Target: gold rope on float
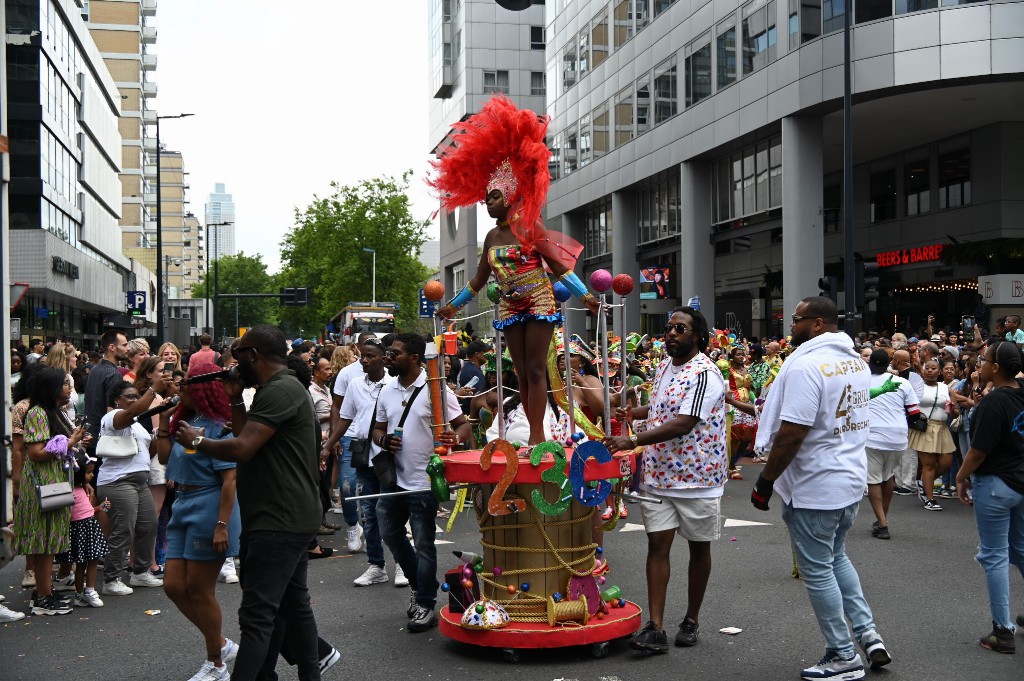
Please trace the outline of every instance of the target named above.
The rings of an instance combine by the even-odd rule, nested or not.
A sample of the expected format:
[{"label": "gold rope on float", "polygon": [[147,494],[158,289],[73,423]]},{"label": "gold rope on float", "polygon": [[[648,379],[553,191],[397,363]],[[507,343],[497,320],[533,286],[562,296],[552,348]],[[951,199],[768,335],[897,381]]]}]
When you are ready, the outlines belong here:
[{"label": "gold rope on float", "polygon": [[[481,523],[489,514],[476,514],[481,533],[528,528],[536,528],[543,538],[548,548],[494,545],[481,538],[481,545],[485,548],[504,552],[547,553],[554,557],[559,565],[537,568],[525,568],[502,571],[502,577],[515,577],[514,582],[518,580],[519,575],[527,576],[562,569],[568,570],[574,576],[582,577],[592,575],[597,544],[591,543],[581,547],[562,547],[564,553],[587,552],[582,557],[569,561],[562,557],[548,536],[546,527],[557,527],[591,522],[596,509],[591,509],[590,513],[577,518],[548,522],[523,523],[485,526]],[[489,599],[505,608],[511,620],[521,622],[544,622],[550,620],[547,598],[519,590],[513,599],[503,600],[495,598]],[[492,580],[493,572],[482,572],[477,575],[481,581],[490,586],[496,595],[507,587]],[[568,616],[577,610],[560,608],[556,611],[566,617],[556,621],[569,623]],[[590,569],[577,571],[576,566],[590,564]],[[567,601],[567,603],[579,603],[579,601]],[[582,605],[586,610],[585,600]]]}]

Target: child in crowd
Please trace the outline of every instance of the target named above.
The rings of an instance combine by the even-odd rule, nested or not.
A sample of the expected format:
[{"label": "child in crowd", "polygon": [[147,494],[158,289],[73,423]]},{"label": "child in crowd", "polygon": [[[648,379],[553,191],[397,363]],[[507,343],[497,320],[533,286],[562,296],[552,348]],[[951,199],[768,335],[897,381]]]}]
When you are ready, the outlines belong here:
[{"label": "child in crowd", "polygon": [[71,512],[70,534],[71,550],[61,558],[75,564],[74,586],[77,595],[73,605],[80,607],[103,607],[104,604],[95,588],[98,560],[107,553],[108,547],[96,516],[97,511],[107,512],[112,504],[106,499],[99,503],[87,493],[85,487],[92,482],[94,475],[94,459],[83,453],[77,456],[78,467],[74,476],[74,502]]}]

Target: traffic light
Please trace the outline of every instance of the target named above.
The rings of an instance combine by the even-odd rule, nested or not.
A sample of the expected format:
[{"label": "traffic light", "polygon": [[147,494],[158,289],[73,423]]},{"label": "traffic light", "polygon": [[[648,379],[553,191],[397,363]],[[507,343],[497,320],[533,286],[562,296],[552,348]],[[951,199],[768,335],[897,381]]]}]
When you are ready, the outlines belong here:
[{"label": "traffic light", "polygon": [[286,288],[281,288],[279,292],[280,300],[280,305],[285,306],[307,306],[310,302],[310,293],[308,288],[303,287],[299,288],[290,287]]},{"label": "traffic light", "polygon": [[826,297],[838,304],[838,278],[835,276],[825,276],[818,279],[819,296]]},{"label": "traffic light", "polygon": [[869,303],[879,299],[879,294],[878,287],[879,283],[878,270],[878,264],[874,261],[857,261],[855,270],[856,278],[854,290],[855,302],[855,307],[859,309],[863,308]]}]

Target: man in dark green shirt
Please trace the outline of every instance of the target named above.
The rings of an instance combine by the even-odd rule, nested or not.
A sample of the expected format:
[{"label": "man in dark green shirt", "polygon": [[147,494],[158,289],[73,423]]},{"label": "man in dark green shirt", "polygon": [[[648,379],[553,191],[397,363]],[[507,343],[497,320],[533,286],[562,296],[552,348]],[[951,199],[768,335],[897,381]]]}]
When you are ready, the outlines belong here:
[{"label": "man in dark green shirt", "polygon": [[[318,447],[315,412],[309,394],[286,366],[286,340],[278,328],[262,324],[249,330],[234,349],[241,380],[225,380],[223,384],[231,405],[233,440],[206,440],[182,421],[175,436],[178,442],[208,456],[239,463],[237,491],[242,522],[241,549],[243,598],[239,613],[241,637],[232,680],[271,678],[280,649],[286,647],[297,666],[300,681],[317,681],[320,677],[317,628],[306,583],[308,562],[307,549],[320,524],[321,514],[318,486]],[[259,385],[250,410],[247,414],[241,396],[244,386]]]}]

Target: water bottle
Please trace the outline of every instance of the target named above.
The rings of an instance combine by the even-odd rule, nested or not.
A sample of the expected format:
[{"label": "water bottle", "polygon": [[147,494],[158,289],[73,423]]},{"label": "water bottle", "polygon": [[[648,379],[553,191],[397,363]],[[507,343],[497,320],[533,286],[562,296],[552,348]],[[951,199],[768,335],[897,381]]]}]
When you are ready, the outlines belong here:
[{"label": "water bottle", "polygon": [[401,438],[403,433],[403,429],[400,425],[394,429],[393,433],[393,437]]}]

